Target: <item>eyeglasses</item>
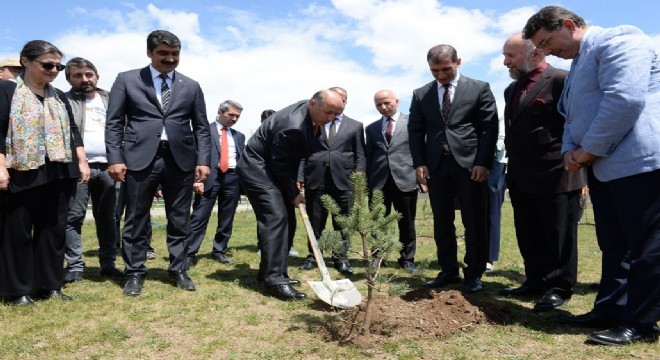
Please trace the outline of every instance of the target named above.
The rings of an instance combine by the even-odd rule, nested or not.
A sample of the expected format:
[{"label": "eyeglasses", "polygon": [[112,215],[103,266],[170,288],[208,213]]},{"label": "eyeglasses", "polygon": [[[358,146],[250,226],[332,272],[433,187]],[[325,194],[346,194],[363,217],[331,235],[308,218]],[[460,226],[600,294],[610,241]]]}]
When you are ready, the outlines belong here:
[{"label": "eyeglasses", "polygon": [[65,65],[39,61],[40,60],[31,60],[29,61],[37,62],[41,65],[43,69],[49,71],[55,68],[58,72],[63,70],[67,67]]},{"label": "eyeglasses", "polygon": [[561,29],[561,26],[557,27],[549,33],[549,35],[540,42],[539,43],[536,47],[538,49],[542,51],[546,49],[545,48],[549,46],[551,36],[556,32]]}]

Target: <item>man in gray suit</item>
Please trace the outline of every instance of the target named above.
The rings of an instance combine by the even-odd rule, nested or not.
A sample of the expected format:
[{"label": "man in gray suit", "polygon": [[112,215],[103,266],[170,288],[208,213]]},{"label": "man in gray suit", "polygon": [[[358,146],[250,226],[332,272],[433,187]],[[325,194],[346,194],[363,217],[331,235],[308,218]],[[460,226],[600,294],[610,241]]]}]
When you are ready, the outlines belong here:
[{"label": "man in gray suit", "polygon": [[399,240],[402,245],[398,262],[401,267],[410,273],[415,273],[414,257],[416,248],[415,222],[417,198],[417,182],[409,146],[408,125],[408,116],[398,111],[399,100],[391,90],[382,90],[375,93],[374,100],[376,108],[383,117],[366,127],[366,146],[365,151],[367,163],[367,176],[370,190],[382,190],[387,214],[391,212],[392,207],[403,216],[398,222]]},{"label": "man in gray suit", "polygon": [[[321,196],[328,193],[340,206],[342,215],[348,214],[352,203],[352,191],[349,179],[351,172],[365,172],[366,168],[364,131],[362,123],[351,118],[342,113],[323,127],[321,136],[316,137],[312,143],[313,153],[308,157],[302,159],[298,178],[301,190],[304,186],[307,207],[310,211],[310,220],[317,238],[321,236],[327,222],[328,212],[322,204]],[[348,245],[348,238],[342,233],[344,248],[343,253],[332,254],[335,269],[348,276],[353,273],[347,257]],[[310,246],[308,256],[301,268],[307,270],[314,268],[316,264]],[[347,92],[338,86],[329,89],[341,95],[344,107],[347,101]],[[333,218],[333,226],[335,230],[339,229]]]},{"label": "man in gray suit", "polygon": [[408,128],[412,158],[420,184],[428,185],[430,202],[434,218],[434,235],[437,247],[438,260],[442,270],[436,278],[424,284],[429,288],[439,288],[459,281],[459,266],[457,260],[457,245],[454,222],[455,217],[454,200],[457,195],[461,205],[461,215],[465,229],[465,243],[466,247],[464,275],[464,289],[468,294],[482,290],[481,278],[488,260],[487,193],[486,180],[493,163],[498,132],[498,119],[495,100],[488,83],[463,76],[458,70],[461,61],[452,45],[437,45],[427,52],[427,62],[435,80],[414,91],[411,103]]},{"label": "man in gray suit", "polygon": [[126,182],[126,213],[122,239],[122,252],[127,280],[124,286],[124,295],[140,295],[146,273],[147,247],[147,223],[154,194],[161,183],[167,219],[167,243],[170,254],[169,274],[178,287],[191,291],[196,287],[185,271],[187,247],[190,225],[191,190],[194,182],[203,183],[209,175],[211,140],[203,93],[198,83],[175,70],[178,64],[181,45],[180,40],[172,33],[162,30],[155,30],[147,36],[147,54],[151,61],[148,67],[119,73],[112,87],[108,105],[105,138],[109,164],[108,173],[117,181]]}]

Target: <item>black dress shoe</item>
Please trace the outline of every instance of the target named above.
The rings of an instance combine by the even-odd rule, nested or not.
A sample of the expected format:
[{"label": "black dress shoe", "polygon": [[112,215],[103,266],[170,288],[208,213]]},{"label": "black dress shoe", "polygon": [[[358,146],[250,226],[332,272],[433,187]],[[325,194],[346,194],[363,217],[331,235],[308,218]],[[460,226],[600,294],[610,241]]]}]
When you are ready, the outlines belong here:
[{"label": "black dress shoe", "polygon": [[568,299],[565,299],[561,296],[557,294],[551,293],[553,294],[547,294],[542,297],[535,305],[533,310],[537,312],[548,311],[555,309],[563,305]]},{"label": "black dress shoe", "polygon": [[317,267],[317,265],[316,261],[312,258],[307,258],[299,268],[305,270],[309,270],[313,269]]},{"label": "black dress shoe", "polygon": [[195,291],[196,289],[195,285],[189,277],[185,271],[170,271],[169,274],[170,278],[174,281],[179,288],[189,291]]},{"label": "black dress shoe", "polygon": [[334,263],[334,268],[340,272],[341,274],[348,275],[352,275],[353,271],[350,265],[348,260],[344,259],[340,260],[335,260]]},{"label": "black dress shoe", "polygon": [[186,262],[185,266],[186,270],[189,270],[197,265],[198,259],[197,257],[189,256],[186,258]]},{"label": "black dress shoe", "polygon": [[83,272],[81,271],[67,271],[63,280],[63,283],[70,283],[83,280]]},{"label": "black dress shoe", "polygon": [[58,290],[45,290],[39,291],[35,294],[34,298],[35,300],[39,300],[58,299],[64,301],[71,301],[72,299],[71,297],[63,293],[61,290],[57,289]]},{"label": "black dress shoe", "polygon": [[478,292],[484,289],[481,281],[479,278],[475,277],[468,277],[464,279],[464,284],[463,288],[464,292],[469,294]]},{"label": "black dress shoe", "polygon": [[266,287],[266,292],[270,295],[274,296],[282,300],[301,300],[306,298],[305,294],[300,292],[293,288],[288,284],[282,284],[280,285],[272,285]]},{"label": "black dress shoe", "polygon": [[517,288],[511,287],[502,289],[498,292],[500,295],[517,296],[531,296],[542,295],[542,291],[536,288],[524,284]]},{"label": "black dress shoe", "polygon": [[7,302],[12,306],[27,306],[34,305],[34,302],[29,296],[26,295],[13,298]]},{"label": "black dress shoe", "polygon": [[656,342],[658,339],[658,332],[652,332],[648,334],[642,334],[633,327],[621,326],[601,331],[597,331],[588,335],[587,341],[605,345],[626,345],[638,342]]},{"label": "black dress shoe", "polygon": [[400,266],[407,272],[411,274],[416,274],[417,270],[413,262],[409,261],[402,261],[401,263],[400,261]]},{"label": "black dress shoe", "polygon": [[570,325],[584,327],[598,327],[605,328],[617,325],[617,321],[615,318],[598,315],[592,311],[581,315],[566,315],[562,314],[557,317],[558,322]]},{"label": "black dress shoe", "polygon": [[136,296],[141,294],[145,276],[141,274],[132,274],[128,275],[123,290],[123,294],[127,296]]},{"label": "black dress shoe", "polygon": [[124,276],[124,273],[120,270],[113,266],[109,267],[105,267],[100,270],[100,275],[105,277],[120,278]]},{"label": "black dress shoe", "polygon": [[226,254],[218,253],[213,253],[211,256],[213,260],[223,264],[234,264],[235,262],[229,258],[224,255]]},{"label": "black dress shoe", "polygon": [[457,275],[451,275],[445,272],[440,272],[437,277],[424,283],[423,286],[429,288],[441,288],[447,285],[460,282],[460,277]]}]

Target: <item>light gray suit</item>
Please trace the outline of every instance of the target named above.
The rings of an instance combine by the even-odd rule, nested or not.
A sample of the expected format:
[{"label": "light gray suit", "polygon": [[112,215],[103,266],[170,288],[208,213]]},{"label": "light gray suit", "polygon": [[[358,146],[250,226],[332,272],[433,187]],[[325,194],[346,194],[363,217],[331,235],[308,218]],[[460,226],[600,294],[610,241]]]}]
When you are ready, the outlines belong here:
[{"label": "light gray suit", "polygon": [[417,197],[417,181],[409,146],[408,125],[408,116],[400,113],[398,119],[394,116],[396,124],[390,142],[387,141],[383,130],[386,126],[387,119],[382,118],[372,123],[366,127],[366,143],[365,152],[367,164],[367,176],[370,189],[374,190],[378,189],[383,191],[384,198],[387,214],[389,214],[393,205],[395,210],[403,215],[398,223],[399,231],[399,239],[402,244],[400,263],[404,261],[414,262],[414,257],[416,245],[415,221]]}]

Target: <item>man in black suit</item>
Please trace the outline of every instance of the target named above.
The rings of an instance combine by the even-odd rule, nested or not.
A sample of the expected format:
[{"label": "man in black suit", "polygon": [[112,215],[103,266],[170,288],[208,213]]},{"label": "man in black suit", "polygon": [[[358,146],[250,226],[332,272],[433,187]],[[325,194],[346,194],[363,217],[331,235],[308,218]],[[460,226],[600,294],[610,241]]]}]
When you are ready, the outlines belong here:
[{"label": "man in black suit", "polygon": [[205,182],[192,184],[195,194],[191,219],[191,225],[187,267],[193,266],[196,261],[196,257],[205,236],[210,217],[217,198],[218,206],[218,224],[214,239],[211,255],[212,259],[222,264],[232,264],[234,261],[227,257],[228,245],[232,232],[234,215],[240,198],[240,186],[236,169],[245,144],[245,135],[231,128],[239,119],[243,108],[238,102],[227,100],[220,104],[216,121],[210,125],[212,142],[211,159],[211,172]]},{"label": "man in black suit", "polygon": [[[302,160],[298,177],[300,190],[304,188],[307,207],[310,211],[310,219],[316,238],[320,237],[326,225],[328,213],[321,200],[321,195],[328,194],[337,202],[343,215],[348,215],[352,202],[352,191],[349,179],[352,172],[366,172],[366,160],[364,152],[365,143],[362,123],[351,118],[342,113],[322,128],[322,136],[316,138],[313,142],[313,153]],[[332,254],[334,267],[343,274],[348,275],[353,273],[347,257],[349,239],[342,233],[344,248],[342,252]],[[310,245],[309,250],[307,258],[300,269],[308,270],[317,266]],[[345,107],[347,100],[347,93],[343,88],[334,87],[329,89],[336,92],[340,95]],[[332,221],[334,229],[340,230],[333,217]]]},{"label": "man in black suit", "polygon": [[457,194],[461,207],[461,215],[465,230],[466,247],[464,277],[464,289],[468,294],[482,290],[481,278],[488,258],[487,205],[487,190],[485,181],[494,160],[498,129],[498,119],[495,100],[488,83],[466,77],[458,72],[461,60],[451,45],[437,45],[427,52],[427,62],[435,80],[414,91],[411,103],[409,120],[410,148],[419,184],[428,185],[430,202],[434,218],[434,235],[437,247],[438,260],[442,270],[436,278],[425,283],[425,287],[438,288],[459,281],[459,266],[457,260],[457,245],[454,222],[454,199]]},{"label": "man in black suit", "polygon": [[535,311],[551,310],[560,306],[572,296],[574,286],[577,280],[577,228],[580,191],[584,185],[583,174],[568,172],[563,167],[561,152],[564,118],[557,110],[557,102],[562,92],[567,72],[553,67],[546,63],[544,54],[529,40],[524,40],[521,34],[517,33],[508,38],[503,47],[504,63],[514,81],[505,89],[505,144],[508,157],[507,183],[514,212],[514,220],[519,248],[524,261],[526,280],[520,287],[503,289],[501,293],[507,295],[543,295],[534,307]]},{"label": "man in black suit", "polygon": [[311,154],[324,125],[333,121],[345,108],[339,93],[329,90],[320,90],[310,100],[297,102],[277,112],[261,125],[255,134],[248,140],[243,154],[238,163],[239,178],[254,210],[257,221],[258,246],[261,251],[261,257],[258,280],[265,283],[267,293],[284,300],[295,299],[304,299],[306,295],[292,288],[291,284],[299,284],[299,281],[288,278],[287,270],[288,238],[289,233],[287,203],[297,206],[305,199],[298,188],[297,179],[300,161]]},{"label": "man in black suit", "polygon": [[374,100],[376,108],[382,117],[366,127],[366,146],[367,176],[370,190],[382,190],[387,214],[391,212],[392,207],[403,216],[398,222],[399,240],[402,245],[398,262],[401,267],[410,273],[415,273],[414,257],[416,248],[416,239],[415,222],[417,199],[417,182],[410,152],[408,130],[408,116],[398,111],[399,100],[391,90],[382,90],[375,93]]},{"label": "man in black suit", "polygon": [[109,165],[108,172],[117,181],[126,182],[126,213],[123,235],[122,255],[126,266],[125,272],[127,279],[124,288],[124,295],[140,295],[146,273],[147,231],[148,216],[157,187],[161,183],[167,219],[167,243],[170,254],[169,274],[179,287],[190,291],[195,290],[195,285],[188,276],[185,269],[190,222],[191,189],[194,182],[203,183],[209,175],[211,140],[203,93],[198,83],[175,70],[178,64],[181,45],[180,40],[172,33],[162,30],[155,30],[147,36],[147,54],[151,61],[148,67],[120,73],[112,86],[109,101],[105,134]]}]

